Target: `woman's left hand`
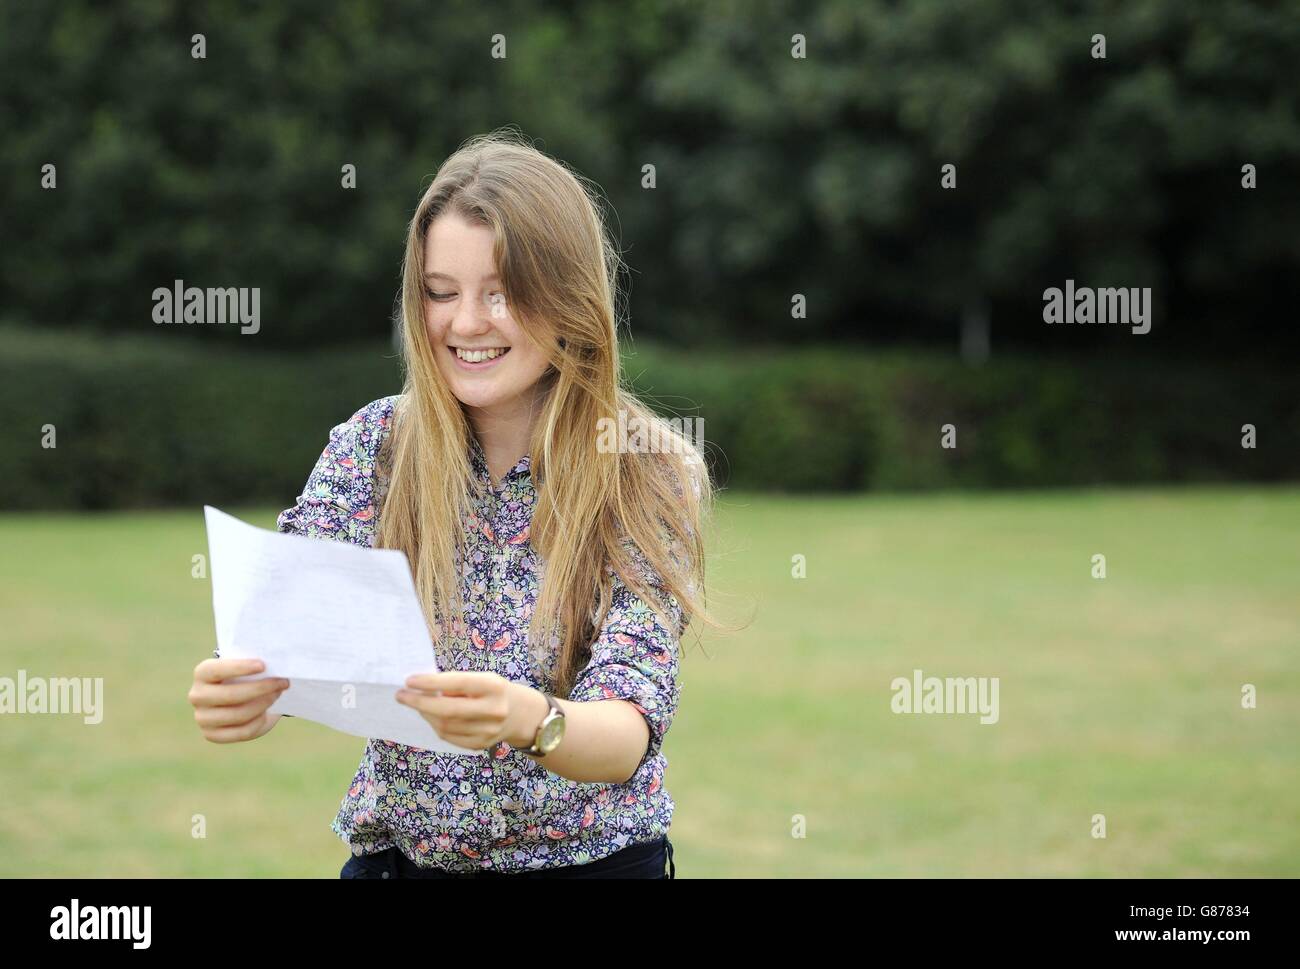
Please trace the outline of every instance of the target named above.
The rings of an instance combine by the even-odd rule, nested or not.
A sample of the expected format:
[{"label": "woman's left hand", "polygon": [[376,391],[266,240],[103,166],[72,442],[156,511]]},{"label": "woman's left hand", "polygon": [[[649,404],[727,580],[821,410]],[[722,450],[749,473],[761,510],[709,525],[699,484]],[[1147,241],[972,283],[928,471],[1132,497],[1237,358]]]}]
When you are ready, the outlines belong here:
[{"label": "woman's left hand", "polygon": [[[533,742],[537,725],[544,718],[547,704],[541,693],[523,684],[510,681],[493,672],[448,671],[413,675],[406,680],[406,688],[397,692],[396,699],[420,713],[442,739],[468,749],[488,749],[504,741],[512,746],[527,747]],[[522,721],[533,716],[535,721],[530,726]]]}]

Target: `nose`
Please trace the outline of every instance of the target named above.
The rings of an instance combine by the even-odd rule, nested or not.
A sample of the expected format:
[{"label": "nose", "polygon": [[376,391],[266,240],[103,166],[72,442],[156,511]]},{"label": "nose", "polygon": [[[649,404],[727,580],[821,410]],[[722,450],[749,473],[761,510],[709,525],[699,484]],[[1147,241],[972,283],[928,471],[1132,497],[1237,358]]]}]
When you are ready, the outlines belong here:
[{"label": "nose", "polygon": [[493,328],[493,313],[489,298],[485,296],[475,299],[464,299],[460,301],[450,327],[450,333],[455,336],[465,338],[475,338],[491,332]]}]

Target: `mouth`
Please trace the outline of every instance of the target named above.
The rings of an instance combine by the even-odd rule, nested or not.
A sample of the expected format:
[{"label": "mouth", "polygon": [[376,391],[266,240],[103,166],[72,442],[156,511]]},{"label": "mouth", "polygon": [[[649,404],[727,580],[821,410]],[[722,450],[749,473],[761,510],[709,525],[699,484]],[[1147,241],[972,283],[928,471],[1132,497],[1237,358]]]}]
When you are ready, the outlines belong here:
[{"label": "mouth", "polygon": [[510,347],[471,349],[449,346],[447,347],[460,368],[472,371],[478,371],[485,370],[499,363],[510,351]]}]

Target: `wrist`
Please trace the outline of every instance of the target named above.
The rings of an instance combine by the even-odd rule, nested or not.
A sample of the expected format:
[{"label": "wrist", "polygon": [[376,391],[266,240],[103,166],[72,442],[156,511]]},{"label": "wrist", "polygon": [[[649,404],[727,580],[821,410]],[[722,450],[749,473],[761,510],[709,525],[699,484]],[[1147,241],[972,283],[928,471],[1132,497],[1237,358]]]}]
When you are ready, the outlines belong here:
[{"label": "wrist", "polygon": [[537,689],[518,683],[512,683],[511,687],[514,692],[511,702],[512,720],[504,742],[515,748],[528,748],[535,742],[538,728],[550,709],[544,695]]}]

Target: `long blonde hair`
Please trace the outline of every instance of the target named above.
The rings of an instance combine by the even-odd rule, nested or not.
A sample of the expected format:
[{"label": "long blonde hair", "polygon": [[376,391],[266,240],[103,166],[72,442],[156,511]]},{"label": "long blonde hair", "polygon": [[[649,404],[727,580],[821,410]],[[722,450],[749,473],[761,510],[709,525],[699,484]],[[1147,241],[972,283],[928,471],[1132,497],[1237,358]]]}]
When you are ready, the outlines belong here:
[{"label": "long blonde hair", "polygon": [[[494,258],[509,308],[527,338],[539,346],[549,359],[529,449],[530,469],[538,494],[530,531],[532,546],[545,563],[542,585],[527,628],[530,643],[556,649],[553,694],[568,697],[611,602],[614,572],[668,624],[673,596],[685,619],[721,627],[705,606],[703,525],[711,510],[715,489],[699,447],[623,387],[614,301],[621,258],[606,232],[596,191],[583,178],[504,130],[471,138],[446,160],[424,193],[409,224],[400,303],[405,386],[380,458],[387,472],[375,545],[405,552],[435,645],[460,632],[461,588],[457,565],[474,491],[479,488],[468,457],[472,429],[463,408],[440,374],[425,326],[423,264],[425,236],[433,220],[448,212],[495,231]],[[654,427],[662,444],[655,453],[597,448],[601,418],[617,421],[622,409],[627,426]],[[646,565],[659,582],[646,582]]]}]

